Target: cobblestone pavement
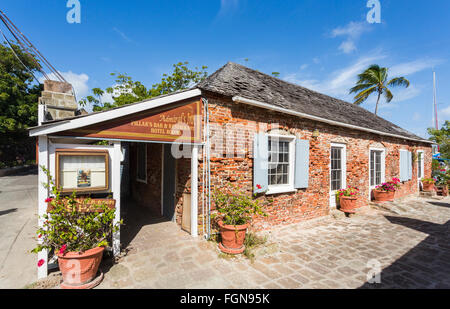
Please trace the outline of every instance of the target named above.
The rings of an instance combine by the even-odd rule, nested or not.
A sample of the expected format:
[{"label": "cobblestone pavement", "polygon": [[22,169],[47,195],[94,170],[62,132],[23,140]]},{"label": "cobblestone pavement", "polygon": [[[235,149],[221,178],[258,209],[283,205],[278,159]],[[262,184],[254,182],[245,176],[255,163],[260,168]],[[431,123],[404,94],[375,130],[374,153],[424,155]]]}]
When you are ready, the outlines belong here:
[{"label": "cobblestone pavement", "polygon": [[[440,199],[411,198],[399,202],[367,207],[349,219],[338,212],[326,217],[273,230],[268,234],[269,240],[265,253],[263,248],[253,262],[243,257],[235,258],[223,258],[214,243],[193,239],[171,222],[150,221],[130,233],[129,252],[111,267],[104,267],[105,278],[99,288],[283,288],[450,288],[450,236],[449,232],[450,198]],[[367,283],[367,274],[375,271],[379,265],[380,284]]]}]

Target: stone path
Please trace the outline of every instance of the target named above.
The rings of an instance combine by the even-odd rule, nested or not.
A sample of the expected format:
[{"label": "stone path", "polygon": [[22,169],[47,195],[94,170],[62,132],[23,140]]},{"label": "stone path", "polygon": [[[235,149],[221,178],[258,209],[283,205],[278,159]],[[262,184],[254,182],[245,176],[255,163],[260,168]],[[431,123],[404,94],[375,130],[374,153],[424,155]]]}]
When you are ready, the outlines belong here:
[{"label": "stone path", "polygon": [[[147,222],[132,232],[128,248],[129,252],[114,265],[104,267],[105,279],[98,288],[281,288],[450,288],[450,236],[449,232],[450,198],[438,200],[432,199],[415,198],[386,204],[381,208],[376,206],[368,207],[357,215],[347,218],[339,213],[320,219],[276,229],[268,233],[269,243],[275,244],[275,252],[257,257],[254,263],[245,258],[223,258],[213,242],[192,239],[188,234],[180,230],[176,224],[169,222]],[[368,274],[380,275],[381,283],[368,284]]]}]

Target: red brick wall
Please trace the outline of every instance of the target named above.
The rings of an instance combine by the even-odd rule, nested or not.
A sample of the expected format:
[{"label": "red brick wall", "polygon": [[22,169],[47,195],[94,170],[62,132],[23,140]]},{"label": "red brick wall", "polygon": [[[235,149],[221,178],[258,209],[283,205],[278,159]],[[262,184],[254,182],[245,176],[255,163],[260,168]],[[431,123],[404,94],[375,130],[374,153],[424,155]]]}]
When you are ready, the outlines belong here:
[{"label": "red brick wall", "polygon": [[[310,166],[309,187],[293,193],[273,195],[268,196],[274,202],[265,209],[269,216],[255,221],[255,228],[264,229],[274,225],[289,224],[329,214],[330,182],[330,151],[331,143],[345,143],[347,147],[347,185],[356,186],[360,189],[359,207],[366,205],[369,199],[369,147],[385,147],[386,155],[386,164],[385,177],[386,181],[399,176],[399,149],[406,149],[410,151],[425,150],[425,177],[431,177],[431,147],[424,143],[419,143],[338,127],[245,105],[233,102],[228,98],[209,93],[207,97],[209,102],[210,120],[210,125],[230,126],[243,124],[251,128],[250,132],[236,138],[237,143],[236,152],[245,156],[236,155],[231,158],[226,157],[226,143],[213,149],[217,154],[211,156],[211,181],[212,189],[222,187],[229,182],[240,185],[249,195],[253,191],[252,153],[253,137],[255,132],[271,130],[273,124],[277,123],[280,128],[301,139],[306,139],[310,141]],[[413,179],[403,184],[401,189],[397,193],[397,197],[418,193],[417,176],[417,161],[413,169]],[[319,131],[318,137],[311,137],[315,130]],[[199,178],[201,174],[202,164],[200,163]]]}]

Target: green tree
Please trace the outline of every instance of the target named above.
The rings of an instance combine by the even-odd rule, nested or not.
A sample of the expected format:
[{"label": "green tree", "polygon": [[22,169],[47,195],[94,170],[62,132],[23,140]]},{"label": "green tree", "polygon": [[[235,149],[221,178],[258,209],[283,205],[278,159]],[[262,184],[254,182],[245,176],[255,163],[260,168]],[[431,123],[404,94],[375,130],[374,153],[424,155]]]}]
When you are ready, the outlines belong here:
[{"label": "green tree", "polygon": [[350,93],[357,93],[354,99],[354,104],[359,105],[368,99],[371,94],[376,93],[378,97],[375,110],[375,116],[378,111],[378,107],[381,95],[384,95],[387,103],[391,102],[394,97],[389,87],[403,86],[407,88],[409,87],[410,83],[406,78],[402,77],[398,77],[388,80],[388,68],[383,68],[377,65],[372,65],[362,73],[358,75],[358,80],[355,87],[350,89]]},{"label": "green tree", "polygon": [[428,129],[428,133],[430,136],[429,140],[433,141],[434,142],[440,146],[441,157],[445,158],[450,159],[450,121],[446,120],[443,126],[440,130],[436,130],[435,128],[430,128]]},{"label": "green tree", "polygon": [[37,125],[37,111],[38,99],[42,90],[41,85],[34,82],[33,74],[38,72],[39,66],[32,56],[26,53],[18,45],[12,45],[15,53],[6,45],[0,44],[0,140],[0,144],[9,143],[28,137],[27,128]]},{"label": "green tree", "polygon": [[[181,90],[186,89],[203,80],[207,77],[206,66],[200,68],[196,67],[193,69],[188,68],[188,62],[180,62],[173,65],[173,72],[170,74],[164,74],[160,82],[153,85],[149,89],[139,81],[134,81],[131,77],[126,74],[120,73],[111,73],[115,78],[115,85],[104,90],[97,88],[92,89],[92,95],[86,97],[79,102],[82,107],[88,103],[93,104],[93,111],[100,111],[140,101]],[[102,102],[102,96],[109,93],[112,97],[113,102]]]}]

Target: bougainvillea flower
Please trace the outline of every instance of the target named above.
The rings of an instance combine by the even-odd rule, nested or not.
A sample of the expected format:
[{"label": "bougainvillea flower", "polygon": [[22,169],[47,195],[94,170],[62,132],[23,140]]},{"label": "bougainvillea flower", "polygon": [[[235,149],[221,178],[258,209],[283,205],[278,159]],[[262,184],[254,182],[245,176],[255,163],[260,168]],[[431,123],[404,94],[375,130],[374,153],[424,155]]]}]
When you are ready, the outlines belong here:
[{"label": "bougainvillea flower", "polygon": [[63,245],[60,249],[59,252],[60,254],[64,254],[65,251],[67,247],[67,245]]},{"label": "bougainvillea flower", "polygon": [[258,184],[256,185],[257,189],[261,190],[262,188],[262,186]]},{"label": "bougainvillea flower", "polygon": [[53,199],[52,198],[48,198],[44,201],[47,203],[51,202]]},{"label": "bougainvillea flower", "polygon": [[40,267],[45,263],[44,259],[40,259],[37,264],[38,267]]},{"label": "bougainvillea flower", "polygon": [[39,233],[38,238],[41,238],[42,236],[42,234],[40,234]]}]

